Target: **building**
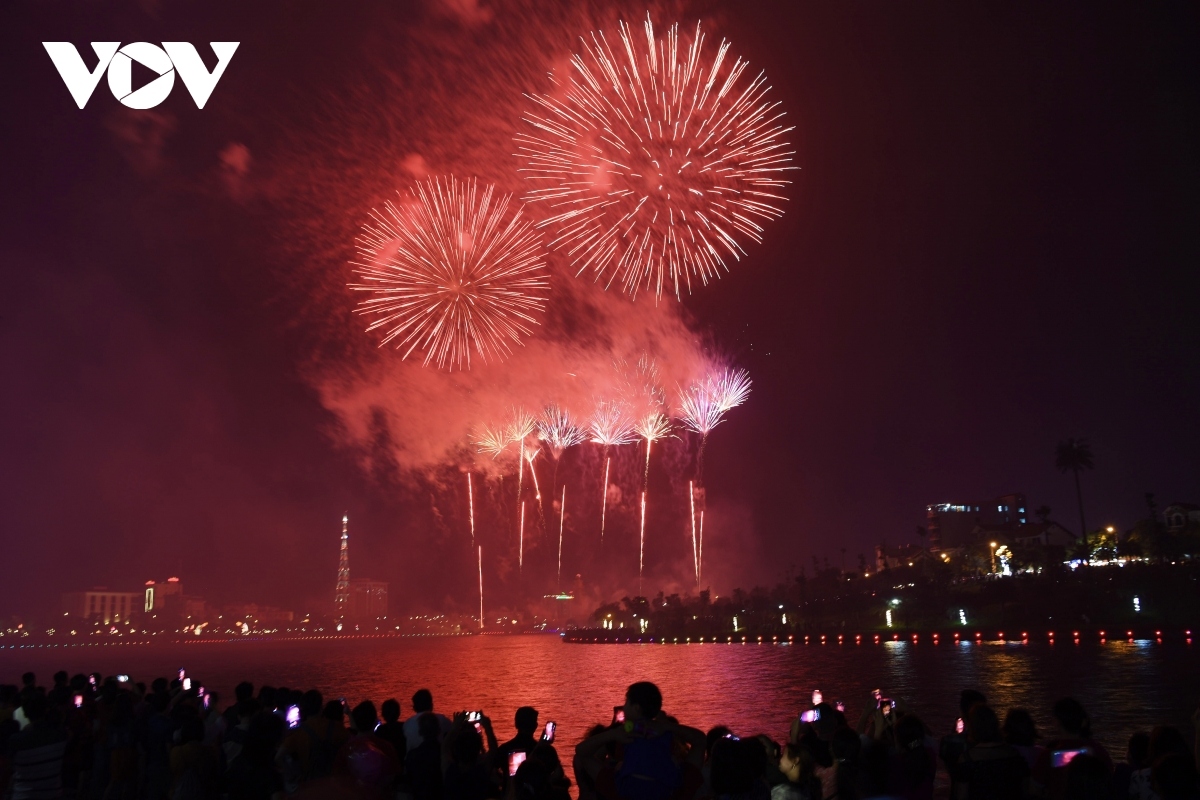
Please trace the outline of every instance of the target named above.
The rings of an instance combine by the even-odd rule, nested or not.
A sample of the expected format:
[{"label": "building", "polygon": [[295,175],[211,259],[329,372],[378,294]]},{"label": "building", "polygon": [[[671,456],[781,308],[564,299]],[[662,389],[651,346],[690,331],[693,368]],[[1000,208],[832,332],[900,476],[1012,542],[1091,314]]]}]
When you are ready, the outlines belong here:
[{"label": "building", "polygon": [[1190,524],[1200,524],[1200,505],[1188,503],[1175,503],[1166,507],[1164,511],[1164,519],[1169,533],[1178,533]]},{"label": "building", "polygon": [[976,527],[991,528],[1002,527],[1018,529],[1028,523],[1028,507],[1023,493],[1013,493],[1000,496],[989,501],[964,503],[943,503],[927,505],[926,512],[929,548],[933,550],[961,547],[972,542]]},{"label": "building", "polygon": [[178,577],[171,577],[161,583],[152,580],[146,581],[145,588],[143,610],[147,613],[161,614],[173,612],[182,614],[183,606],[183,596],[182,585]]},{"label": "building", "polygon": [[94,620],[108,624],[119,622],[127,622],[141,610],[142,596],[141,592],[112,592],[101,586],[88,591],[66,593],[62,595],[62,607],[64,614],[70,617],[86,620]]},{"label": "building", "polygon": [[339,618],[346,616],[349,609],[349,579],[350,575],[348,557],[348,515],[343,515],[339,555],[339,563],[335,588],[335,615]]},{"label": "building", "polygon": [[388,583],[364,578],[358,578],[349,580],[348,599],[346,607],[345,617],[354,620],[367,620],[386,616],[388,612]]}]

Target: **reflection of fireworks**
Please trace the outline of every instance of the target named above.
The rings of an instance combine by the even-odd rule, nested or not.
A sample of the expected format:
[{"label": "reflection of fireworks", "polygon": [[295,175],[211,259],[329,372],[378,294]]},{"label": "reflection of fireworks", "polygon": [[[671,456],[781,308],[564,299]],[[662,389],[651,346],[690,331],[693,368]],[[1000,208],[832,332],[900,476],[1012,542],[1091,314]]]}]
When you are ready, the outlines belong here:
[{"label": "reflection of fireworks", "polygon": [[545,305],[549,285],[539,237],[518,210],[509,216],[510,195],[493,201],[493,186],[487,185],[480,194],[474,181],[461,183],[452,177],[446,180],[433,179],[419,184],[400,205],[387,202],[382,213],[376,211],[358,240],[359,260],[354,271],[363,282],[350,285],[352,289],[371,293],[356,310],[373,318],[367,330],[385,330],[381,345],[394,342],[405,358],[415,352],[424,352],[423,362],[446,368],[470,368],[473,351],[483,360],[503,358],[530,333]]},{"label": "reflection of fireworks", "polygon": [[480,545],[477,551],[479,583],[480,617],[480,629],[484,628],[484,613],[483,590],[482,561],[482,548]]},{"label": "reflection of fireworks", "polygon": [[693,279],[705,284],[721,275],[727,255],[739,260],[744,251],[739,239],[761,241],[761,223],[782,216],[780,191],[791,160],[778,102],[767,101],[768,83],[762,73],[741,87],[738,82],[748,63],[739,58],[727,65],[728,43],[722,42],[711,61],[702,57],[704,38],[699,29],[681,43],[677,24],[669,28],[664,39],[656,39],[648,16],[642,42],[623,21],[618,26],[620,45],[614,50],[602,32],[583,40],[583,53],[572,56],[572,72],[566,83],[552,75],[562,94],[531,96],[533,107],[522,116],[526,127],[514,137],[525,177],[533,184],[525,199],[548,204],[552,214],[540,224],[553,227],[553,248],[565,250],[579,274],[588,269],[607,286],[619,278],[623,290],[632,295],[641,290],[691,292]]}]

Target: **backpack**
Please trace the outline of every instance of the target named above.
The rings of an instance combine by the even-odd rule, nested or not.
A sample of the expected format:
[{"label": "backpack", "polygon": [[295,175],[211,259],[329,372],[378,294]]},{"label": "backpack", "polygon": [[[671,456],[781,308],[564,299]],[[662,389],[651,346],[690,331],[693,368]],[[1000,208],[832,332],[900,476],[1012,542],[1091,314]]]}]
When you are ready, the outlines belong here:
[{"label": "backpack", "polygon": [[627,800],[667,800],[681,782],[681,771],[672,758],[673,737],[669,732],[655,737],[638,738],[625,746],[623,762],[615,778],[618,795]]}]

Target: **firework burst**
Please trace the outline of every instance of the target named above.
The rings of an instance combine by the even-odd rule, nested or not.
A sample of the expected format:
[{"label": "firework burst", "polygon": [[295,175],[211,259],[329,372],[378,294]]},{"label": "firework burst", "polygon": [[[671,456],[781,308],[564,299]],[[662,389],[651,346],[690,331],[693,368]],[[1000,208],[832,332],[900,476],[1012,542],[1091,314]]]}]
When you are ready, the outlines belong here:
[{"label": "firework burst", "polygon": [[352,263],[361,282],[350,284],[350,289],[368,293],[355,310],[372,318],[367,331],[383,330],[381,345],[394,343],[404,358],[420,353],[424,364],[436,363],[439,368],[470,369],[473,353],[482,361],[503,359],[532,332],[545,305],[549,282],[540,236],[519,209],[509,212],[511,195],[493,196],[493,185],[479,187],[475,181],[461,182],[452,177],[419,183],[401,203],[386,202],[382,212],[376,211],[357,240],[358,261]]},{"label": "firework burst", "polygon": [[553,458],[557,461],[565,449],[579,444],[586,440],[588,434],[576,424],[568,413],[556,405],[551,405],[546,407],[543,413],[537,422],[537,427],[539,439],[544,442],[551,452]]},{"label": "firework burst", "polygon": [[709,59],[698,23],[694,35],[681,37],[676,24],[658,39],[647,15],[643,36],[621,21],[615,46],[599,31],[581,39],[582,52],[573,55],[570,76],[552,76],[558,93],[532,96],[520,131],[514,138],[523,175],[531,186],[524,199],[548,207],[549,215],[538,225],[552,229],[551,247],[566,253],[577,275],[589,270],[606,288],[616,282],[626,293],[672,291],[677,298],[727,271],[726,258],[740,260],[746,240],[761,241],[762,224],[783,215],[780,205],[792,155],[779,103],[766,98],[770,87],[763,72],[747,82],[740,80],[748,64],[742,58],[730,59],[724,40]]},{"label": "firework burst", "polygon": [[484,426],[475,435],[474,442],[479,452],[490,454],[494,460],[504,452],[510,442],[509,433],[505,430]]},{"label": "firework burst", "polygon": [[751,382],[745,370],[725,370],[719,374],[711,375],[696,383],[680,397],[680,417],[686,427],[704,437],[723,421],[726,413],[744,402],[750,392]]},{"label": "firework burst", "polygon": [[598,405],[589,425],[590,434],[590,440],[605,447],[625,445],[632,443],[637,440],[637,434],[634,429],[634,423],[629,419],[626,409],[622,404],[610,402],[603,402]]}]

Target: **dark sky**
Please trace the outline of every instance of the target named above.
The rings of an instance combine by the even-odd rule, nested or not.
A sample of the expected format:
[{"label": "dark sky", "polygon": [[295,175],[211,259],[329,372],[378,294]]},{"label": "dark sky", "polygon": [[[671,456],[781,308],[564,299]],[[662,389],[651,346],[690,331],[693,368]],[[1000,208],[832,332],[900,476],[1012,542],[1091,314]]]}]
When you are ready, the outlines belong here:
[{"label": "dark sky", "polygon": [[[1017,490],[1077,528],[1072,483],[1053,468],[1054,444],[1067,435],[1089,439],[1097,468],[1083,477],[1089,521],[1129,527],[1144,511],[1143,495],[1200,503],[1200,359],[1196,267],[1200,260],[1200,14],[1194,4],[1101,10],[1034,5],[759,3],[681,7],[680,20],[702,18],[768,75],[793,124],[798,166],[785,215],[724,281],[686,301],[693,326],[754,376],[754,395],[712,438],[705,463],[711,508],[726,518],[713,552],[742,552],[742,560],[714,580],[718,591],[780,577],[788,565],[909,540],[927,502],[974,501]],[[6,557],[0,612],[53,610],[59,592],[94,585],[131,588],[178,572],[192,591],[221,599],[310,605],[332,592],[340,514],[351,512],[358,565],[393,584],[394,602],[411,608],[474,600],[472,575],[425,529],[449,502],[430,481],[382,477],[340,436],[308,369],[361,330],[331,333],[310,322],[337,296],[328,326],[345,329],[345,275],[322,273],[292,240],[296,208],[322,202],[320,183],[346,155],[346,110],[392,139],[380,152],[422,151],[433,168],[456,169],[446,152],[471,152],[489,131],[463,128],[475,82],[506,78],[481,57],[525,14],[533,37],[558,33],[513,3],[420,3],[7,3],[0,19],[0,533]],[[180,83],[154,112],[133,112],[116,103],[103,80],[84,111],[76,108],[40,42],[89,40],[194,41],[211,68],[210,39],[242,42],[205,109],[198,110]],[[435,75],[445,106],[406,104]],[[371,77],[389,42],[396,48],[388,80]],[[436,144],[437,127],[454,128],[453,145]],[[565,27],[553,53],[584,31]]]}]

